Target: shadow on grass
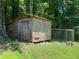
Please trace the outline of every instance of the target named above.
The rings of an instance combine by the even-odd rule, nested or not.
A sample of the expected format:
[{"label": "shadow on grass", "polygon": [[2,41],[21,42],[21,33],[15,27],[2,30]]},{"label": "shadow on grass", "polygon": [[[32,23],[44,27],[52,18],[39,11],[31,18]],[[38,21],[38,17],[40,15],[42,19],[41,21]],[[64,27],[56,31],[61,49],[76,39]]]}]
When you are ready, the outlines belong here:
[{"label": "shadow on grass", "polygon": [[2,52],[9,49],[12,51],[17,51],[21,53],[22,53],[22,50],[20,48],[20,42],[16,39],[17,40],[5,39],[0,39],[0,52]]}]

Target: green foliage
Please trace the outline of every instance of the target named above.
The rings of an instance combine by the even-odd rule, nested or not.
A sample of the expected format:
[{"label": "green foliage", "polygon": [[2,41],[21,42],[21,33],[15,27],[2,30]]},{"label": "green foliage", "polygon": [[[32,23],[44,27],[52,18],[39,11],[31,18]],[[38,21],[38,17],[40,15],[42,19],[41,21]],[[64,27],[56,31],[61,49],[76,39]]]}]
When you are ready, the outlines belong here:
[{"label": "green foliage", "polygon": [[19,47],[19,43],[15,42],[11,42],[10,44],[11,50],[15,50],[14,51],[18,49]]},{"label": "green foliage", "polygon": [[6,39],[0,39],[0,45],[3,47],[1,49],[5,50],[9,49],[13,51],[17,51],[21,53],[22,51],[20,48],[20,42],[18,42],[17,38],[16,40]]},{"label": "green foliage", "polygon": [[45,3],[39,3],[37,7],[37,15],[44,17],[47,17],[48,16],[47,11],[47,10],[49,7],[48,3],[44,2]]},{"label": "green foliage", "polygon": [[19,0],[11,0],[12,12],[12,19],[13,19],[17,16],[19,15]]},{"label": "green foliage", "polygon": [[21,53],[22,51],[20,48],[20,44],[16,39],[15,41],[11,41],[8,46],[9,46],[10,50],[15,51],[17,51]]},{"label": "green foliage", "polygon": [[6,15],[6,24],[8,22],[17,16],[23,14],[21,15],[26,14],[31,14],[41,16],[49,19],[49,20],[54,22],[54,25],[52,22],[53,25],[52,26],[56,28],[73,28],[73,26],[75,26],[79,25],[78,22],[79,22],[78,18],[79,20],[78,14],[79,16],[79,1],[77,0],[42,0],[44,1],[40,0],[36,1],[38,0],[15,0],[17,1],[13,0],[7,0],[6,3],[6,8],[5,9],[6,13],[5,11]]}]

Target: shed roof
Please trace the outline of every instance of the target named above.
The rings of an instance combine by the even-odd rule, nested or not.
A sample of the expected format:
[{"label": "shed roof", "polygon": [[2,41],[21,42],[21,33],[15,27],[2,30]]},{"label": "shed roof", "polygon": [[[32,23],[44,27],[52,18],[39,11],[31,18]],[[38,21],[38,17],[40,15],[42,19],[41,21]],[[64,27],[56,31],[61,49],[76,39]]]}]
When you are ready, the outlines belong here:
[{"label": "shed roof", "polygon": [[17,20],[21,20],[26,18],[30,18],[40,20],[38,19],[42,20],[49,21],[45,18],[34,15],[28,14],[26,15],[18,16],[7,24],[10,24]]},{"label": "shed roof", "polygon": [[48,19],[41,17],[35,15],[27,14],[28,15],[19,16],[14,19],[18,19],[29,18],[36,18],[46,20]]}]

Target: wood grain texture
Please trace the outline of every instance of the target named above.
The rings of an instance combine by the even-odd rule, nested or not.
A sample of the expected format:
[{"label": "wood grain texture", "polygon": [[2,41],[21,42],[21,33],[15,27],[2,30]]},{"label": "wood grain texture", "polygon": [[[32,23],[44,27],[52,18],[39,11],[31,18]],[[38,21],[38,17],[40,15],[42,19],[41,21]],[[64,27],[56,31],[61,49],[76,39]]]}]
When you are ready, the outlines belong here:
[{"label": "wood grain texture", "polygon": [[8,29],[10,32],[9,33],[10,37],[16,38],[17,36],[19,40],[33,42],[38,42],[48,40],[52,39],[51,38],[51,22],[46,20],[47,21],[37,18],[38,17],[30,18],[31,17],[24,19],[25,18],[18,20],[14,21],[13,23],[9,24]]}]

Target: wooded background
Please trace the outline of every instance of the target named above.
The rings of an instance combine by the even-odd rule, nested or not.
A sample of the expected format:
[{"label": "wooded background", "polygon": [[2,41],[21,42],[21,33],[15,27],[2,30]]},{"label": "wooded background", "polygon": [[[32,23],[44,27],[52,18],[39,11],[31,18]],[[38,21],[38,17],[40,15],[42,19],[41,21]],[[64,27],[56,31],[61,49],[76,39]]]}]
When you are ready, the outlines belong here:
[{"label": "wooded background", "polygon": [[[4,7],[4,11],[0,11],[0,16],[1,15],[3,14],[1,13],[4,13],[4,17],[3,18],[5,17],[5,23],[3,24],[8,24],[8,22],[9,22],[15,18],[17,16],[28,14],[31,14],[43,17],[49,19],[52,23],[52,28],[73,28],[75,26],[79,26],[79,0],[1,0],[0,3],[1,5],[2,3],[2,7],[0,4],[0,10]],[[1,20],[3,20],[2,17],[2,15],[0,21]],[[1,2],[2,1],[4,2]]]},{"label": "wooded background", "polygon": [[50,20],[51,21],[53,26],[51,27],[54,28],[73,28],[74,26],[78,26],[79,24],[79,0],[6,0],[5,4],[6,2],[5,9],[5,14],[6,24],[17,16],[27,14],[31,14],[41,16],[46,18]]}]

